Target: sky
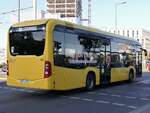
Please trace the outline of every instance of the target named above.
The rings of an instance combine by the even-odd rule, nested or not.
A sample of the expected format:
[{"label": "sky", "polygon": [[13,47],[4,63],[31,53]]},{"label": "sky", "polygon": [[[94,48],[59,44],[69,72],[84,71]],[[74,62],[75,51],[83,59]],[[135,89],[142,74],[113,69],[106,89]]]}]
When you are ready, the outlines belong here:
[{"label": "sky", "polygon": [[[118,5],[117,10],[117,18],[118,28],[143,28],[150,31],[150,0],[92,0],[92,21],[91,25],[94,27],[101,29],[110,29],[115,27],[115,4],[124,1],[128,2],[126,4]],[[16,9],[17,9],[18,5],[18,0],[1,0],[0,3],[0,48],[4,48],[6,47],[7,33],[8,30],[12,20],[11,19],[11,15],[15,15],[18,16],[14,13],[4,15],[1,13],[9,11]],[[89,0],[82,0],[82,2],[83,18],[87,18],[87,12],[88,8],[87,1]],[[37,0],[37,5],[38,9],[42,10],[46,10],[46,0]],[[32,0],[21,0],[21,8],[30,7],[32,6]],[[31,11],[33,10],[31,9],[30,9]]]}]

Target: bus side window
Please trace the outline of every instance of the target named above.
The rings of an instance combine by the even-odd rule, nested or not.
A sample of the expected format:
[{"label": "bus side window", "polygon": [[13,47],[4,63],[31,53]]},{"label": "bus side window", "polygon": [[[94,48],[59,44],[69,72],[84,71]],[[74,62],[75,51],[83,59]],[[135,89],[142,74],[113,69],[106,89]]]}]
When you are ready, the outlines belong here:
[{"label": "bus side window", "polygon": [[77,34],[70,30],[71,31],[66,32],[65,35],[65,63],[67,67],[74,68],[80,68],[84,67],[84,57],[82,44],[81,46],[78,38],[78,34]]},{"label": "bus side window", "polygon": [[59,31],[54,31],[54,64],[58,66],[63,66],[64,64],[64,57],[65,59],[64,52],[64,33]]}]

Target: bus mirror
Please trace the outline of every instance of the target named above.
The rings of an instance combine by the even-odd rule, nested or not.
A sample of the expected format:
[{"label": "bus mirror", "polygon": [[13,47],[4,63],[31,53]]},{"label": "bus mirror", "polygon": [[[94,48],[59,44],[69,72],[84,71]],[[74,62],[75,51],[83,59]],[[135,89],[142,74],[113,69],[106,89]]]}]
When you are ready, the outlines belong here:
[{"label": "bus mirror", "polygon": [[147,56],[147,52],[145,52],[145,56]]},{"label": "bus mirror", "polygon": [[141,49],[144,51],[144,55],[147,56],[147,50],[145,49]]}]

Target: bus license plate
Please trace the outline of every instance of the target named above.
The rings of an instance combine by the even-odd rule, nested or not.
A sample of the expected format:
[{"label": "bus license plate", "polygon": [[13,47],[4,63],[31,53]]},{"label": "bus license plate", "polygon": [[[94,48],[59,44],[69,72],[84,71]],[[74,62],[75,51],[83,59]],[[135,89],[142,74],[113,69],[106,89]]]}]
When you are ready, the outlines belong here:
[{"label": "bus license plate", "polygon": [[29,80],[20,80],[20,82],[24,84],[27,83],[32,82]]}]

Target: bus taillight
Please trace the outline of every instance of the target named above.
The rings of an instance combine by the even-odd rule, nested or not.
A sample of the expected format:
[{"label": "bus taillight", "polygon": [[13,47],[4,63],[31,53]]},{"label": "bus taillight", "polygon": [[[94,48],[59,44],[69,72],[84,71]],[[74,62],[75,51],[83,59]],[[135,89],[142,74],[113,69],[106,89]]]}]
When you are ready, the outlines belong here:
[{"label": "bus taillight", "polygon": [[51,64],[49,61],[45,61],[45,65],[44,74],[44,78],[47,78],[51,76],[52,75],[52,71]]}]

